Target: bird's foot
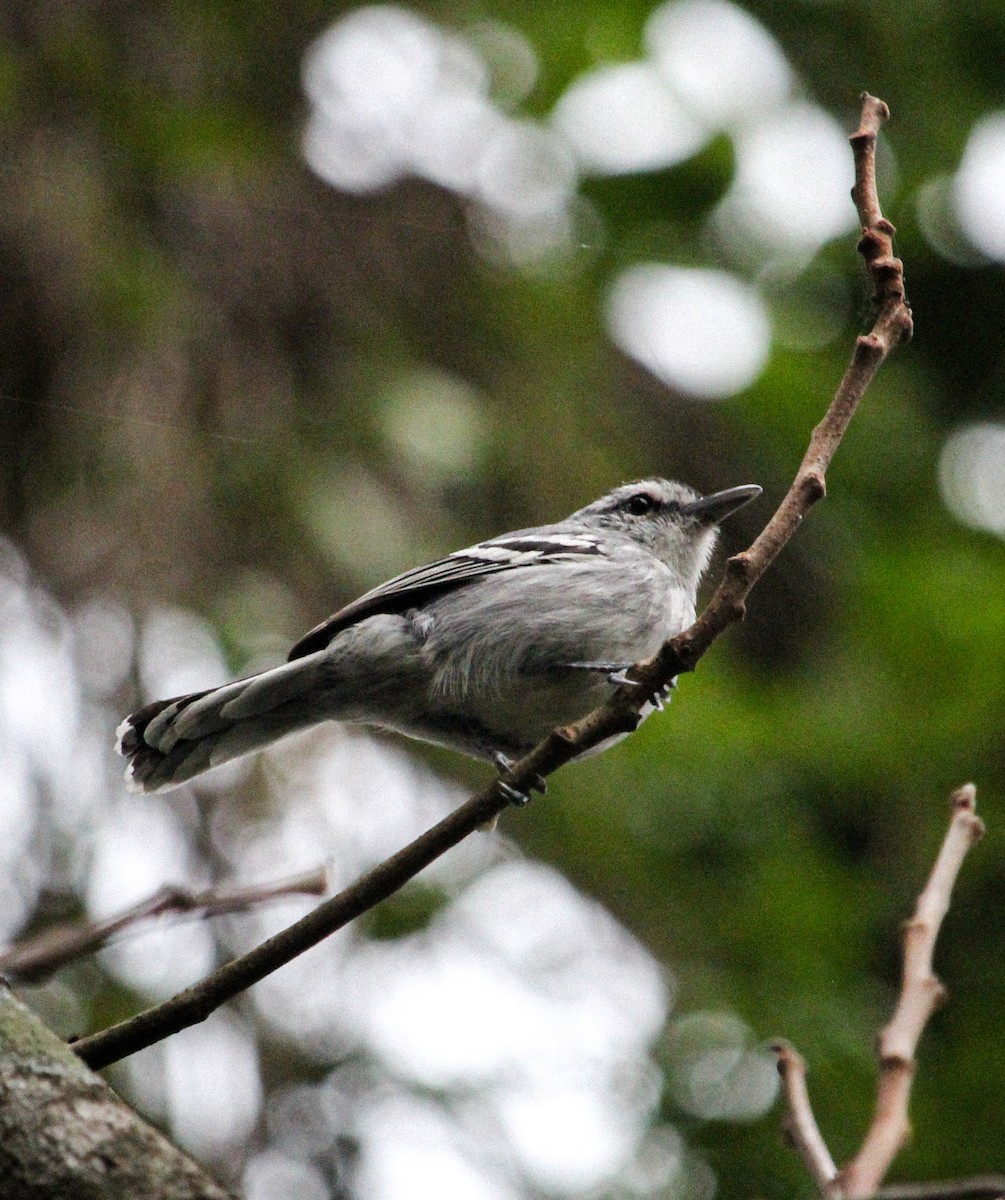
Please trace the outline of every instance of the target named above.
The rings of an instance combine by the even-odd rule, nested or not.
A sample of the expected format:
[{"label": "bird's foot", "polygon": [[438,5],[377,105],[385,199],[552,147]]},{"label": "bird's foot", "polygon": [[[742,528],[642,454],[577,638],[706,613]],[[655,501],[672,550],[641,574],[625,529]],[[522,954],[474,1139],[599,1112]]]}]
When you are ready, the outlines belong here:
[{"label": "bird's foot", "polygon": [[627,671],[635,664],[631,663],[597,662],[573,662],[564,664],[568,668],[592,671],[607,674],[607,681],[613,686],[637,686],[637,682],[627,676]]},{"label": "bird's foot", "polygon": [[[547,790],[547,784],[543,777],[535,774],[530,780],[526,790],[521,790],[501,777],[497,782],[497,787],[503,797],[511,804],[517,807],[522,807],[529,803],[532,790],[544,794]],[[511,772],[515,761],[500,751],[493,753],[493,760],[501,776]]]},{"label": "bird's foot", "polygon": [[[626,675],[634,664],[606,662],[572,662],[563,665],[569,668],[607,673],[607,681],[613,686],[622,686],[637,687],[640,683]],[[671,698],[670,694],[677,684],[677,677],[674,677],[652,696],[652,703],[657,710],[662,711]]]},{"label": "bird's foot", "polygon": [[653,705],[661,713],[672,698],[671,692],[676,688],[677,682],[677,678],[675,677],[663,685],[661,689],[654,693],[652,700]]}]

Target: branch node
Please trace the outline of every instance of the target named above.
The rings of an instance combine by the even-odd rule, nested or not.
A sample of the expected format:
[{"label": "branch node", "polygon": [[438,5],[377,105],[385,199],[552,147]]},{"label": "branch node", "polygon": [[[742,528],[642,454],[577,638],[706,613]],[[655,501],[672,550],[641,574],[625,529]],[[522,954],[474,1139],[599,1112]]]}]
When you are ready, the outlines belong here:
[{"label": "branch node", "polygon": [[[749,550],[745,550],[730,557],[726,564],[726,574],[728,578],[734,578],[742,587],[745,592],[749,589],[752,579],[756,578],[755,573],[756,568]],[[741,608],[739,616],[742,620],[744,609],[742,596],[739,601]]]},{"label": "branch node", "polygon": [[800,477],[800,487],[806,506],[812,506],[826,497],[826,485],[825,476],[819,468],[814,467],[806,470]]},{"label": "branch node", "polygon": [[[856,249],[873,271],[877,271],[886,263],[896,261],[889,258],[890,238],[891,234],[887,234],[878,224],[868,227],[863,227]],[[893,228],[889,222],[884,222],[892,232]]]},{"label": "branch node", "polygon": [[855,347],[855,356],[871,360],[881,360],[885,353],[885,348],[882,340],[879,335],[873,332],[859,336],[856,340]]},{"label": "branch node", "polygon": [[902,1073],[912,1076],[916,1069],[916,1060],[899,1053],[879,1054],[878,1061],[880,1071],[887,1074]]},{"label": "branch node", "polygon": [[700,655],[693,642],[687,635],[688,631],[674,638],[663,647],[668,657],[672,655],[674,661],[673,674],[689,673],[695,670]]},{"label": "branch node", "polygon": [[975,814],[976,800],[976,789],[974,783],[967,783],[955,789],[950,798],[951,811],[955,819],[967,829],[971,846],[983,837],[986,831],[985,823]]},{"label": "branch node", "polygon": [[864,91],[860,96],[860,100],[866,111],[872,115],[877,125],[877,127],[888,120],[890,116],[890,110],[887,104],[882,100]]},{"label": "branch node", "polygon": [[[933,1012],[944,1003],[948,995],[948,990],[938,977],[930,973],[924,976],[912,978],[911,984],[929,1006],[928,1012]],[[938,932],[938,926],[923,920],[911,920],[903,926],[905,947],[912,936],[917,939],[919,947],[926,946],[933,946]]]}]

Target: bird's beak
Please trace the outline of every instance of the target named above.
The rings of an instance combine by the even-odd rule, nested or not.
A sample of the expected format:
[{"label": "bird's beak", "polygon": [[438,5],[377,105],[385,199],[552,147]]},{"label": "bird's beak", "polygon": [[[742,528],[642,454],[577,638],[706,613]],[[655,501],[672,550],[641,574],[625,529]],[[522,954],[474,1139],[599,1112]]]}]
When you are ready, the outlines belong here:
[{"label": "bird's beak", "polygon": [[761,495],[763,488],[754,484],[738,486],[708,495],[682,506],[681,510],[682,514],[694,516],[704,524],[711,525],[718,524],[741,508]]}]

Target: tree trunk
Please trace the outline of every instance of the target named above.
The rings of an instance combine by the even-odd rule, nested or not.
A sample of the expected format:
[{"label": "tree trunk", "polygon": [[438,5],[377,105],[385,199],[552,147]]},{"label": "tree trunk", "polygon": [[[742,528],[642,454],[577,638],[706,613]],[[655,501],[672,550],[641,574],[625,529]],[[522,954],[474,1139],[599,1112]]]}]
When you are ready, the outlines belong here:
[{"label": "tree trunk", "polygon": [[204,1169],[143,1120],[57,1036],[42,1024],[14,995],[7,984],[0,979],[0,1200],[234,1200],[234,1195],[212,1179]]}]

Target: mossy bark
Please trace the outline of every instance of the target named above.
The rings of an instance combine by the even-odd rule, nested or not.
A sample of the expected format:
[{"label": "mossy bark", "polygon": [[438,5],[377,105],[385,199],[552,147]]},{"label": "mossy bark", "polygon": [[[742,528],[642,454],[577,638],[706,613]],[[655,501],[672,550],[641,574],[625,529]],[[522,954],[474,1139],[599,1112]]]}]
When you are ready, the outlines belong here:
[{"label": "mossy bark", "polygon": [[233,1194],[214,1181],[205,1170],[138,1116],[100,1077],[90,1070],[61,1039],[40,1022],[0,980],[0,1200],[234,1200]]}]

